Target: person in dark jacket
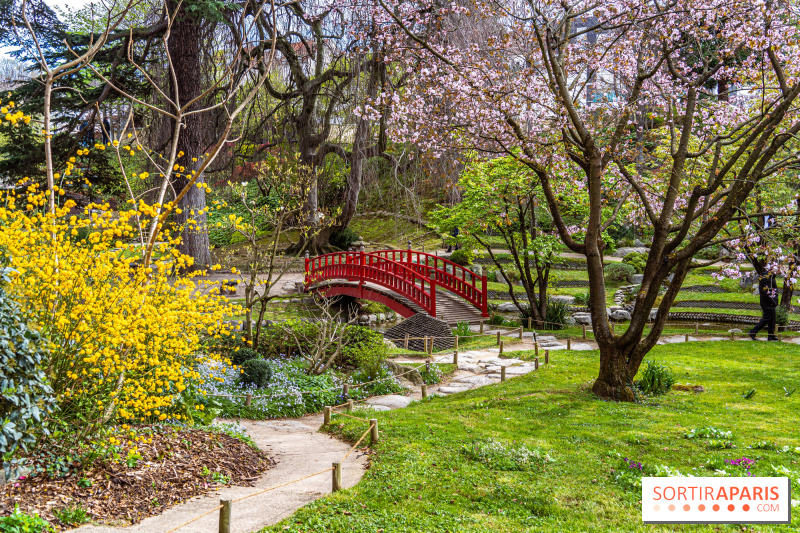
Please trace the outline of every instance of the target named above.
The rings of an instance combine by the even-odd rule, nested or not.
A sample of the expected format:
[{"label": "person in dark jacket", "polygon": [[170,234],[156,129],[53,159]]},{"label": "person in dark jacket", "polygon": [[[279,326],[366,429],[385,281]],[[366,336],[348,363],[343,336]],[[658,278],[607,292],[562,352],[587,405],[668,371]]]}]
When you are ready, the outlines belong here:
[{"label": "person in dark jacket", "polygon": [[749,335],[751,339],[756,340],[756,336],[759,331],[765,327],[767,327],[768,336],[767,341],[780,341],[775,335],[776,319],[776,309],[778,305],[778,291],[776,279],[774,274],[763,273],[759,275],[759,279],[758,283],[760,300],[760,306],[762,310],[762,317],[756,326],[749,331]]}]

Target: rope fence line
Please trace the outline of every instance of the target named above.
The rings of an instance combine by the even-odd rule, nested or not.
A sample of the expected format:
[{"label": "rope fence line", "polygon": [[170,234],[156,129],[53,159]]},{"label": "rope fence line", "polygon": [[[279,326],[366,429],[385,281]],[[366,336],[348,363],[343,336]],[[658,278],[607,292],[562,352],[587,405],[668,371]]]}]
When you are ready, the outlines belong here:
[{"label": "rope fence line", "polygon": [[[378,424],[377,418],[368,420],[343,413],[335,413],[362,422],[368,422],[368,427],[356,442],[343,457],[340,461],[333,463],[331,467],[254,493],[231,500],[220,500],[220,505],[169,530],[165,533],[172,533],[215,512],[220,510],[219,521],[219,533],[231,533],[231,504],[281,488],[328,472],[332,472],[332,493],[342,489],[341,476],[341,466],[359,446],[369,434],[371,438],[370,446],[377,443],[379,439]],[[330,424],[330,417],[333,409],[345,406],[351,408],[354,402],[362,402],[371,398],[364,398],[359,400],[353,400],[333,406],[326,406],[324,412],[324,419],[323,426]],[[506,380],[506,366],[500,366],[501,382]],[[413,368],[399,375],[404,375],[431,363],[427,361],[426,363]],[[422,385],[422,392],[423,400],[427,397],[427,385]],[[496,372],[496,370],[485,370],[476,375],[482,375]],[[539,356],[536,356],[534,370],[539,370]],[[545,363],[549,363],[549,351],[545,350]],[[452,355],[457,359],[457,351]],[[537,351],[538,355],[538,345],[536,344]],[[381,395],[388,396],[393,394]],[[382,396],[370,397],[377,398]]]},{"label": "rope fence line", "polygon": [[208,515],[216,511],[220,510],[224,508],[224,503],[215,508],[208,511],[182,524],[167,531],[166,533],[172,533]]}]

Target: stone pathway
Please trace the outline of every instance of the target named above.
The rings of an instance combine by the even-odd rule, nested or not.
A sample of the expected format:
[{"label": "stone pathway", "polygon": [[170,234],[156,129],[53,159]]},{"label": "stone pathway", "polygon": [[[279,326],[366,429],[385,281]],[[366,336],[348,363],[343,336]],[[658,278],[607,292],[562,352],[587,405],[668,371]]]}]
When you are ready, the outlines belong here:
[{"label": "stone pathway", "polygon": [[[212,493],[194,498],[132,526],[122,527],[86,525],[74,531],[85,533],[164,533],[216,507],[221,499],[235,499],[315,473],[330,467],[347,453],[351,446],[317,430],[322,424],[322,415],[311,415],[297,419],[239,422],[262,450],[278,463],[255,483],[255,487],[226,487]],[[236,533],[252,533],[288,517],[301,507],[330,493],[332,482],[331,473],[327,472],[232,504],[231,532]],[[342,483],[344,488],[352,487],[360,481],[367,464],[367,454],[356,451],[342,464]],[[218,512],[214,512],[180,529],[175,533],[209,533],[218,529]]]},{"label": "stone pathway", "polygon": [[[74,531],[85,533],[164,533],[217,506],[220,499],[235,499],[255,493],[265,488],[279,485],[328,468],[335,461],[340,461],[351,446],[318,431],[322,423],[322,415],[310,415],[297,419],[262,421],[239,421],[254,441],[276,461],[277,465],[255,483],[255,487],[226,487],[212,493],[192,499],[132,526],[122,527],[86,525]],[[294,513],[299,508],[330,493],[331,489],[331,474],[325,473],[232,504],[232,532],[249,533],[278,522]],[[499,383],[501,367],[506,367],[506,380],[533,372],[535,363],[511,357],[500,358],[499,348],[459,351],[458,369],[446,383],[429,386],[429,394],[445,396]],[[354,414],[404,408],[421,397],[420,387],[413,387],[408,395],[394,395],[372,398],[357,406]],[[342,466],[342,487],[350,488],[359,482],[367,465],[367,455],[356,450]],[[176,533],[205,533],[217,530],[218,513],[214,512],[180,529]],[[566,350],[566,344],[552,336],[536,335],[541,349]],[[516,351],[533,349],[532,335],[527,335],[523,342],[504,347],[504,355]],[[423,361],[402,356],[392,360],[401,365],[418,366]],[[686,342],[685,335],[661,338],[659,345]],[[590,350],[597,348],[591,344],[573,342],[572,350]],[[698,338],[689,336],[689,342],[729,340],[722,337]],[[447,362],[452,355],[433,355],[434,362]],[[800,336],[784,342],[800,344]],[[737,340],[752,342],[748,337]]]}]

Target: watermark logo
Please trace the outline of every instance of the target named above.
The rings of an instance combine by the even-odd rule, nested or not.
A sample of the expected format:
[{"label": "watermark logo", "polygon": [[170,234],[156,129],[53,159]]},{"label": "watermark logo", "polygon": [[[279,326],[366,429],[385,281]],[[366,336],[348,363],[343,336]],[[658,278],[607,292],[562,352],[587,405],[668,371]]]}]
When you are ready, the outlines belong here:
[{"label": "watermark logo", "polygon": [[790,479],[785,477],[646,477],[642,479],[642,518],[644,523],[751,524],[791,524],[791,498]]}]

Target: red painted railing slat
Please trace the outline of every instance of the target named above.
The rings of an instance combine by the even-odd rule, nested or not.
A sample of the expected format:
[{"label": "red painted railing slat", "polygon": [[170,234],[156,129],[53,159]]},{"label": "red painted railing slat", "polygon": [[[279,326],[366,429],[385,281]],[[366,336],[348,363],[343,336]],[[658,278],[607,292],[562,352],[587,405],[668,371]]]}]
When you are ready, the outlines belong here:
[{"label": "red painted railing slat", "polygon": [[434,255],[410,250],[383,250],[374,252],[336,252],[308,259],[305,263],[305,285],[309,286],[325,280],[345,278],[350,281],[371,282],[388,288],[414,302],[432,316],[436,316],[436,287],[440,286],[462,297],[480,310],[483,316],[488,316],[487,279],[466,268]]}]

